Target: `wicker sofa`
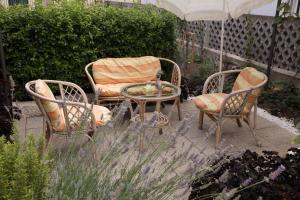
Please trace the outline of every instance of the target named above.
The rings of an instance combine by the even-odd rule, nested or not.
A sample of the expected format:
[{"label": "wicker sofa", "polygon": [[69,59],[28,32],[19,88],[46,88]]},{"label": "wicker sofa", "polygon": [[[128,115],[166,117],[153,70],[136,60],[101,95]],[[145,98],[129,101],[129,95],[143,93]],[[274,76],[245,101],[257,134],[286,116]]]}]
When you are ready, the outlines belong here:
[{"label": "wicker sofa", "polygon": [[[85,68],[86,73],[90,83],[97,98],[97,104],[120,101],[124,100],[124,98],[121,94],[121,89],[126,86],[130,84],[137,83],[141,83],[151,81],[155,81],[156,76],[158,71],[161,70],[161,63],[164,62],[164,64],[171,65],[173,66],[171,80],[171,84],[180,87],[181,81],[181,74],[179,66],[171,60],[163,58],[159,58],[151,56],[146,56],[142,57],[118,58],[106,58],[100,59],[94,62],[89,63]],[[180,113],[180,102],[179,98],[175,99],[178,110],[179,118],[181,118]]]}]

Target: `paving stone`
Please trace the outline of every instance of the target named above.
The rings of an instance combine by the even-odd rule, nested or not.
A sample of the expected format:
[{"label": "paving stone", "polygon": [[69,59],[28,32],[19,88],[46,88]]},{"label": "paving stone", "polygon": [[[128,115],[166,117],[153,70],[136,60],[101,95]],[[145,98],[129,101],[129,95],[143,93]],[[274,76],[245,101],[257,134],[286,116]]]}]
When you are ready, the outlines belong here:
[{"label": "paving stone", "polygon": [[[228,145],[232,144],[238,149],[250,149],[259,152],[263,150],[270,150],[277,151],[283,154],[289,147],[296,146],[291,142],[295,134],[290,133],[286,130],[281,128],[274,123],[260,117],[258,117],[256,134],[259,140],[262,144],[262,147],[257,147],[249,129],[245,123],[242,127],[238,127],[235,120],[226,120],[222,127],[222,138],[225,139],[225,144]],[[182,116],[189,115],[191,122],[191,126],[189,131],[184,138],[178,139],[181,140],[191,141],[199,147],[208,146],[213,150],[215,146],[215,134],[210,135],[205,141],[206,134],[208,133],[208,129],[214,125],[212,121],[207,117],[204,118],[203,130],[198,130],[198,117],[199,111],[194,105],[192,101],[186,101],[181,104],[182,112]],[[165,127],[163,136],[158,134],[158,130],[150,131],[153,136],[147,135],[153,144],[168,140],[167,134],[172,134],[175,128],[180,124],[177,113],[177,109],[170,104],[166,104],[166,106],[162,111],[166,114],[170,114],[170,127]],[[31,129],[28,131],[32,133],[37,137],[42,135],[42,117],[36,117],[34,118],[29,118],[27,122],[27,127]],[[67,145],[72,142],[72,139],[56,135],[51,139],[51,143],[55,145],[58,148],[63,148]],[[25,121],[23,117],[20,121],[16,121],[16,126],[19,131],[19,136],[22,141],[25,137]],[[35,106],[35,102],[20,102],[20,106]],[[83,137],[82,141],[87,141],[85,137]]]}]

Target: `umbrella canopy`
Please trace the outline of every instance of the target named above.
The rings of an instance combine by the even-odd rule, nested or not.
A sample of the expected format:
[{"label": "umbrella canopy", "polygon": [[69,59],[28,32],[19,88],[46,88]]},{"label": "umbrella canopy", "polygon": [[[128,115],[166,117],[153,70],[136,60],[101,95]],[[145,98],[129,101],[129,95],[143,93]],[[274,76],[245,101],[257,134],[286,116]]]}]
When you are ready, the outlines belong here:
[{"label": "umbrella canopy", "polygon": [[220,60],[219,71],[223,70],[222,69],[223,50],[224,32],[224,21],[230,17],[235,18],[240,16],[245,13],[247,13],[253,9],[261,6],[268,3],[272,2],[274,0],[157,0],[156,6],[163,8],[171,12],[180,18],[188,21],[207,20],[211,20],[222,21],[221,39],[220,52]]},{"label": "umbrella canopy", "polygon": [[257,8],[265,4],[272,2],[274,0],[157,0],[156,6],[163,8],[173,13],[177,16],[182,19],[186,19],[187,21],[206,20],[225,20],[230,17],[236,18],[250,11],[255,8]]}]

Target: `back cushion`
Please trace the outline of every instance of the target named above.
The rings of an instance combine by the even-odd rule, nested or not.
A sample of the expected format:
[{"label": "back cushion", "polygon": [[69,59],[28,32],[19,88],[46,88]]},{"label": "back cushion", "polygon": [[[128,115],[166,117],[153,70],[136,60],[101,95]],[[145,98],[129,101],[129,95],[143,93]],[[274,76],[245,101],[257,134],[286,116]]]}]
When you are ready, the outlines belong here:
[{"label": "back cushion", "polygon": [[[63,131],[65,126],[64,118],[57,103],[52,102],[47,100],[41,100],[42,105],[50,121],[52,126],[55,131]],[[39,94],[40,95],[52,100],[55,100],[55,98],[52,92],[46,83],[42,80],[37,80],[35,86],[35,92]]]},{"label": "back cushion", "polygon": [[150,56],[144,56],[146,57],[128,58],[109,58],[101,59],[97,61],[93,64],[92,70],[94,79],[96,84],[105,84],[124,83],[128,83],[145,82],[150,81],[155,79],[157,73],[161,68],[160,62],[158,58]]},{"label": "back cushion", "polygon": [[[234,93],[234,91],[246,89],[250,87],[254,87],[261,83],[265,80],[265,78],[264,74],[258,71],[255,68],[247,67],[243,69],[238,76],[234,84],[232,92],[233,91]],[[253,92],[249,95],[246,106],[245,105],[244,112],[246,113],[250,112],[253,105],[257,97],[261,94],[263,87],[261,87],[251,91]]]}]

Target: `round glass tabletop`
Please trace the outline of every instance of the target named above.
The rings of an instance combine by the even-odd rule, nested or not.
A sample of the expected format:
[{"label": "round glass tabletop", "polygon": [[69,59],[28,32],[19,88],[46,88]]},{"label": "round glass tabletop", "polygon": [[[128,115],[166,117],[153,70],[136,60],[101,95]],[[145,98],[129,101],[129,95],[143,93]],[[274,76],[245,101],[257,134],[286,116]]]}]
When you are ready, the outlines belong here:
[{"label": "round glass tabletop", "polygon": [[161,81],[161,89],[159,90],[155,82],[140,83],[134,84],[129,85],[123,88],[122,87],[121,94],[125,97],[134,100],[155,101],[164,101],[171,100],[177,97],[181,94],[181,92],[180,88],[176,86],[166,82]]}]

